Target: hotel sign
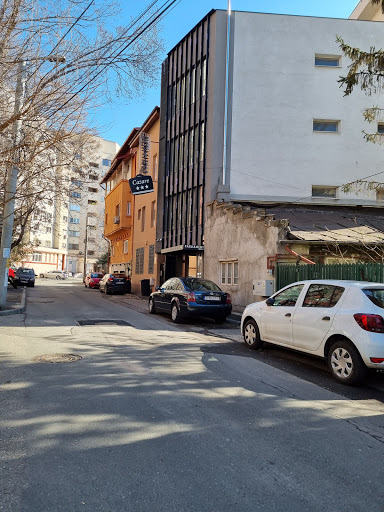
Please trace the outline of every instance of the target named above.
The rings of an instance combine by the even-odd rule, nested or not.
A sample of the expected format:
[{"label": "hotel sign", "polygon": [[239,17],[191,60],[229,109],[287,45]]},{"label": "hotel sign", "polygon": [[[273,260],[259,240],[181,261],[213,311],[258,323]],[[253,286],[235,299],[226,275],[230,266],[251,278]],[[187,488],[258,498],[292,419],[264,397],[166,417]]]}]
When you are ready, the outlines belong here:
[{"label": "hotel sign", "polygon": [[140,174],[129,180],[129,184],[133,195],[137,195],[142,194],[149,193],[154,191],[153,182],[151,176],[146,176]]}]

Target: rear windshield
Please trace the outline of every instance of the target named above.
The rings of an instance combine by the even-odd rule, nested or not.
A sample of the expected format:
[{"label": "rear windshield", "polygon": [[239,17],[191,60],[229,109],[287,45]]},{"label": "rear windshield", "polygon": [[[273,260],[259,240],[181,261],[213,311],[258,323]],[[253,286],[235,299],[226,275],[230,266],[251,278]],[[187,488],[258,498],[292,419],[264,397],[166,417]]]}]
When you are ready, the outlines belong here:
[{"label": "rear windshield", "polygon": [[207,280],[201,279],[187,278],[183,280],[186,286],[190,289],[194,291],[221,291],[221,290],[214,282]]},{"label": "rear windshield", "polygon": [[91,273],[91,278],[102,278],[103,276],[103,274],[99,273]]},{"label": "rear windshield", "polygon": [[31,269],[21,268],[17,270],[17,273],[20,274],[34,275],[34,271]]},{"label": "rear windshield", "polygon": [[384,309],[384,288],[382,289],[378,289],[374,288],[372,289],[364,289],[362,290],[365,295],[377,306]]}]

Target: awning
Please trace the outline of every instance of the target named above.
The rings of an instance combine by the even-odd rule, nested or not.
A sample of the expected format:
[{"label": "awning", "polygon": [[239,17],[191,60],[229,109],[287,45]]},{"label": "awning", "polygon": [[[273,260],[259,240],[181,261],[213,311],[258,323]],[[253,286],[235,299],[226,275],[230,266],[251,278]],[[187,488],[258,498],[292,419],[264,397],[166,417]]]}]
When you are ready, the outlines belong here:
[{"label": "awning", "polygon": [[334,208],[330,209],[324,208],[293,208],[272,208],[267,210],[268,213],[275,215],[275,219],[288,219],[289,223],[289,231],[287,237],[288,240],[301,240],[311,242],[366,244],[371,244],[384,243],[384,209]]}]

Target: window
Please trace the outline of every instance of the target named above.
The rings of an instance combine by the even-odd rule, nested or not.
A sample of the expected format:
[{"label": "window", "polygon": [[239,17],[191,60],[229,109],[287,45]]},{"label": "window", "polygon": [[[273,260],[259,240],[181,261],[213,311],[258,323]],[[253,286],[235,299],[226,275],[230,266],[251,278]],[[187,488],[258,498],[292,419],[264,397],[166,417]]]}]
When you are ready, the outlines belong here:
[{"label": "window", "polygon": [[112,245],[111,250],[112,257],[113,256],[115,256],[115,245]]},{"label": "window", "polygon": [[309,288],[305,298],[303,302],[303,307],[318,307],[327,308],[334,307],[344,292],[344,288],[330,285],[320,284],[312,284]]},{"label": "window", "polygon": [[73,224],[78,224],[80,223],[80,219],[76,218],[71,218],[70,217],[69,222]]},{"label": "window", "polygon": [[73,186],[81,187],[82,185],[82,181],[77,180],[74,178],[72,178],[71,181]]},{"label": "window", "polygon": [[312,197],[327,198],[336,198],[337,192],[337,187],[325,186],[312,186]]},{"label": "window", "polygon": [[110,166],[111,164],[111,160],[107,159],[103,159],[102,162],[103,165],[106,166]]},{"label": "window", "polygon": [[377,133],[382,134],[384,134],[384,124],[378,124]]},{"label": "window", "polygon": [[92,162],[90,162],[89,165],[90,167],[99,168],[99,164]]},{"label": "window", "polygon": [[131,216],[131,202],[128,201],[127,204],[127,211],[126,209],[127,213],[126,214],[127,216]]},{"label": "window", "polygon": [[144,270],[144,248],[145,247],[136,249],[136,264],[135,266],[136,270],[136,274],[143,274]]},{"label": "window", "polygon": [[151,227],[155,227],[156,219],[156,201],[152,201],[151,206]]},{"label": "window", "polygon": [[120,217],[120,203],[116,205],[115,208],[115,215],[116,217]]},{"label": "window", "polygon": [[237,260],[227,262],[221,262],[221,284],[236,285],[238,284],[239,273],[238,262]]},{"label": "window", "polygon": [[66,248],[66,243],[62,243],[62,248]]},{"label": "window", "polygon": [[97,205],[97,201],[93,200],[88,200],[88,204],[91,205]]},{"label": "window", "polygon": [[68,232],[68,236],[77,237],[81,236],[80,235],[80,232],[78,231],[73,231],[69,230]]},{"label": "window", "polygon": [[149,248],[148,268],[148,272],[149,274],[153,274],[154,272],[154,261],[155,249],[155,245],[150,245]]},{"label": "window", "polygon": [[50,227],[46,227],[46,233],[51,233],[52,232],[52,228]]},{"label": "window", "polygon": [[98,176],[93,174],[89,174],[89,180],[96,181],[98,180]]},{"label": "window", "polygon": [[42,257],[41,253],[33,253],[32,257],[32,261],[35,262],[40,262],[42,261]]},{"label": "window", "polygon": [[71,250],[79,250],[79,244],[73,244],[69,243],[68,245],[68,249]]},{"label": "window", "polygon": [[80,192],[76,192],[72,191],[70,194],[72,197],[81,198],[81,194]]},{"label": "window", "polygon": [[304,286],[305,285],[295,285],[279,293],[273,297],[274,302],[272,306],[287,306],[285,307],[291,306],[291,307],[295,306],[298,298]]},{"label": "window", "polygon": [[336,56],[328,55],[315,55],[315,66],[324,67],[339,67],[340,65],[340,57]]},{"label": "window", "polygon": [[337,133],[339,130],[339,121],[316,120],[315,120],[313,122],[313,131],[318,132]]},{"label": "window", "polygon": [[204,96],[205,96],[206,92],[206,59],[203,60],[202,69],[202,91],[201,95]]},{"label": "window", "polygon": [[142,207],[141,224],[141,231],[143,232],[145,229],[145,212],[146,208],[144,207]]},{"label": "window", "polygon": [[88,192],[93,193],[97,193],[98,189],[96,188],[88,187]]},{"label": "window", "polygon": [[142,219],[141,218],[141,209],[139,209],[138,212],[138,220]]},{"label": "window", "polygon": [[71,207],[69,209],[72,211],[80,211],[80,206],[75,204],[70,203],[72,204],[68,205]]},{"label": "window", "polygon": [[128,242],[129,242],[128,240],[124,240],[123,245],[123,253],[126,254],[128,253]]},{"label": "window", "polygon": [[68,217],[67,216],[63,216],[63,222],[67,222],[68,221]]},{"label": "window", "polygon": [[363,289],[362,292],[369,298],[372,303],[379,307],[384,309],[384,289],[377,288],[373,288],[371,289]]}]

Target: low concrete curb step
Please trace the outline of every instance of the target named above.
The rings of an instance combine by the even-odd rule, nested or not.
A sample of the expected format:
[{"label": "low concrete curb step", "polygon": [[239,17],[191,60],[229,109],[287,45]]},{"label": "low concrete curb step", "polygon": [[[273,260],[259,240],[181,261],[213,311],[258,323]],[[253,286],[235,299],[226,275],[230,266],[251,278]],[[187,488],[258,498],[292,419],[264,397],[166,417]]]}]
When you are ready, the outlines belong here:
[{"label": "low concrete curb step", "polygon": [[[20,303],[19,304],[4,310],[0,310],[0,316],[5,316],[19,314],[24,313],[26,308],[26,298],[27,288],[23,286]],[[8,301],[7,306],[10,306],[10,303]]]}]

